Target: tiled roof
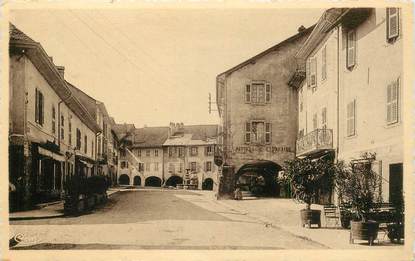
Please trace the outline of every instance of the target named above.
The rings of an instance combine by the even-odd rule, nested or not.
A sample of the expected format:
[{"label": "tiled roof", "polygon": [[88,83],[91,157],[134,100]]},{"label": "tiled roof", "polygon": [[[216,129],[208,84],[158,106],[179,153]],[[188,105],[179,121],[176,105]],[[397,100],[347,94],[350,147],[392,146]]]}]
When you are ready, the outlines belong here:
[{"label": "tiled roof", "polygon": [[35,41],[21,31],[13,25],[14,24],[9,23],[9,30],[10,40],[24,41],[27,42],[36,43],[36,41]]},{"label": "tiled roof", "polygon": [[133,147],[155,147],[162,146],[168,137],[169,129],[169,127],[143,127],[145,128],[141,128],[135,129],[134,134],[134,142]]},{"label": "tiled roof", "polygon": [[112,129],[116,134],[117,136],[120,140],[124,138],[127,134],[132,133],[135,129],[135,128],[134,124],[129,124],[123,123],[125,124],[116,124],[112,125]]},{"label": "tiled roof", "polygon": [[96,100],[79,89],[72,84],[67,81],[66,82],[72,93],[77,99],[81,101],[81,102],[92,116],[96,119]]},{"label": "tiled roof", "polygon": [[208,138],[213,138],[217,136],[217,125],[187,125],[189,126],[184,126],[184,133],[188,134],[192,134],[192,140],[205,140]]},{"label": "tiled roof", "polygon": [[216,140],[214,139],[194,139],[194,135],[190,134],[183,134],[182,136],[174,137],[169,138],[165,141],[164,146],[190,146],[199,145],[216,144]]}]

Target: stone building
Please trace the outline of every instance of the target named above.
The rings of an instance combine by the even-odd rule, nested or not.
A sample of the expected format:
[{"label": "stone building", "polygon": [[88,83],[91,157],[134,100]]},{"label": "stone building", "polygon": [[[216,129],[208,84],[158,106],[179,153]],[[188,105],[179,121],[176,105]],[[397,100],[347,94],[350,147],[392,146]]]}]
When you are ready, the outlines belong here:
[{"label": "stone building", "polygon": [[402,23],[400,10],[396,8],[334,8],[325,11],[307,40],[296,55],[299,62],[299,69],[293,76],[291,84],[298,91],[299,101],[299,132],[297,142],[297,156],[320,157],[328,153],[335,154],[336,159],[359,163],[363,153],[370,153],[376,157],[371,167],[380,177],[382,184],[380,193],[384,201],[394,201],[403,188],[403,123],[402,119],[403,75]]},{"label": "stone building", "polygon": [[213,190],[217,185],[217,167],[214,163],[214,152],[216,143],[217,131],[217,125],[189,125],[185,126],[181,123],[170,123],[168,139],[163,143],[164,159],[165,186],[175,186],[179,184],[191,185],[199,189]]},{"label": "stone building", "polygon": [[74,175],[86,177],[93,173],[95,154],[94,145],[95,135],[102,131],[94,119],[72,92],[64,78],[64,66],[55,66],[51,57],[49,57],[41,45],[10,24],[9,61],[10,70],[9,87],[9,182],[16,187],[16,192],[11,193],[10,204],[11,209],[18,207],[29,207],[34,204],[60,198],[63,192],[66,179]]},{"label": "stone building", "polygon": [[256,193],[278,196],[283,196],[287,194],[284,188],[280,188],[275,179],[285,160],[294,159],[295,151],[297,124],[297,92],[291,88],[288,84],[293,72],[297,69],[297,63],[294,56],[314,27],[305,29],[302,25],[298,33],[259,54],[224,72],[217,76],[216,83],[216,93],[217,105],[220,117],[219,138],[219,152],[222,156],[221,177],[218,196],[228,197],[232,194],[235,184],[246,190]]}]

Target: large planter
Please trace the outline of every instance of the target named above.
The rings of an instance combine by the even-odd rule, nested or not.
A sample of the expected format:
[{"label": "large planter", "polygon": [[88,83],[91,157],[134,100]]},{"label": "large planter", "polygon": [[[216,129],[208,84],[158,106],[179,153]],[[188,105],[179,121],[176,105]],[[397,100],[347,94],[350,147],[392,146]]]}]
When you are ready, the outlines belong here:
[{"label": "large planter", "polygon": [[302,227],[308,226],[308,228],[311,228],[311,225],[317,225],[319,229],[321,226],[321,211],[319,210],[304,209],[302,210],[301,211],[301,223]]},{"label": "large planter", "polygon": [[369,244],[369,245],[373,245],[373,241],[377,238],[379,227],[379,223],[372,221],[365,222],[359,221],[351,221],[350,239],[350,243],[354,243],[354,240],[367,240]]},{"label": "large planter", "polygon": [[404,238],[404,225],[402,224],[389,224],[388,226],[387,224],[388,233],[388,237],[392,243],[400,243],[402,238],[403,240]]}]

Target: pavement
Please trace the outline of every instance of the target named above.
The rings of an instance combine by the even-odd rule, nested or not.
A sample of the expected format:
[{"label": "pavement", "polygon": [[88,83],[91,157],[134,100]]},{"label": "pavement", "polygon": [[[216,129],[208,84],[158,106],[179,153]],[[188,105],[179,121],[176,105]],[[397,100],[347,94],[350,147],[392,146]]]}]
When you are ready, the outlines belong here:
[{"label": "pavement", "polygon": [[[381,249],[396,250],[403,249],[403,245],[390,244],[388,239],[380,233],[379,240],[375,246],[371,247],[366,243],[349,244],[349,230],[324,227],[326,223],[322,214],[322,228],[316,229],[304,228],[300,226],[300,210],[305,206],[296,203],[291,199],[261,198],[251,198],[240,201],[230,200],[216,200],[213,191],[194,191],[151,189],[118,189],[105,205],[85,215],[74,217],[10,221],[10,233],[24,235],[24,239],[15,249],[187,249],[191,250],[252,249],[272,250],[285,249]],[[312,209],[321,209],[320,205],[312,205]]]},{"label": "pavement", "polygon": [[[36,209],[24,211],[21,211],[9,213],[9,220],[23,220],[44,219],[57,218],[64,217],[64,204],[63,200],[59,200],[61,201],[57,201],[40,204],[36,206]],[[113,194],[123,190],[122,188],[110,188],[107,192],[108,198]]]}]

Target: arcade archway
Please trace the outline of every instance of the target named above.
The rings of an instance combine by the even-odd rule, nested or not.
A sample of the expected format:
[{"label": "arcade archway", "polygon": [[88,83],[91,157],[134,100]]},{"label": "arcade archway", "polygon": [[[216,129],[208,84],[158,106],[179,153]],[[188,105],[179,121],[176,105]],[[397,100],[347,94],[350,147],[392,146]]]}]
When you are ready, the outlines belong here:
[{"label": "arcade archway", "polygon": [[281,166],[274,162],[265,160],[261,160],[248,163],[242,166],[235,175],[236,185],[239,186],[242,191],[248,191],[256,196],[275,197],[281,196],[280,193],[281,188],[277,181],[278,173],[281,169]]},{"label": "arcade archway", "polygon": [[135,176],[133,180],[133,185],[138,186],[142,185],[141,184],[141,177],[139,176]]},{"label": "arcade archway", "polygon": [[183,184],[183,178],[179,176],[171,176],[171,177],[167,179],[166,184],[166,186],[171,186],[176,187],[177,184]]},{"label": "arcade archway", "polygon": [[205,190],[213,190],[213,179],[209,178],[207,178],[203,181],[202,185],[202,189]]},{"label": "arcade archway", "polygon": [[161,187],[161,179],[155,176],[151,176],[145,179],[145,186],[154,187]]},{"label": "arcade archway", "polygon": [[130,183],[130,179],[128,175],[125,174],[121,174],[123,175],[120,175],[119,180],[119,184],[122,185],[129,185]]}]

